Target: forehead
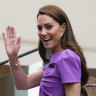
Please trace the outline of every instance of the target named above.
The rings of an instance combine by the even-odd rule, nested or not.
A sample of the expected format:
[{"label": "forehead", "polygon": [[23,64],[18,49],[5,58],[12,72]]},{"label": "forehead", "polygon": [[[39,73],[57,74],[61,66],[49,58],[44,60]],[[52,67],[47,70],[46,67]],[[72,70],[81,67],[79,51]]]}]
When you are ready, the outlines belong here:
[{"label": "forehead", "polygon": [[53,23],[57,23],[53,18],[47,15],[39,15],[37,21],[39,26],[40,25],[50,23],[55,24]]}]

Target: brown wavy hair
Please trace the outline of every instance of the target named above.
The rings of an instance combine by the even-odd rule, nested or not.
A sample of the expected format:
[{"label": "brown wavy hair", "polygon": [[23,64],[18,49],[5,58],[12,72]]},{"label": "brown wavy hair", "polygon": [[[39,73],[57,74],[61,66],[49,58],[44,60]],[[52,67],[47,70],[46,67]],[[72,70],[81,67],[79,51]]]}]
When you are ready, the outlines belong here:
[{"label": "brown wavy hair", "polygon": [[[89,74],[87,70],[85,57],[84,57],[82,49],[77,42],[73,33],[73,31],[69,20],[67,16],[64,11],[60,8],[54,5],[47,5],[39,9],[39,11],[37,15],[37,20],[38,18],[38,16],[41,15],[47,15],[51,17],[61,25],[64,23],[66,24],[66,30],[63,35],[61,39],[61,47],[64,49],[69,49],[73,50],[76,54],[80,56],[81,60],[81,68],[82,72],[81,81],[81,85],[83,86],[87,83],[89,76]],[[40,39],[39,41],[39,46],[38,44],[39,53],[44,62],[48,62],[50,60],[46,58],[46,54],[47,50],[46,49]]]}]

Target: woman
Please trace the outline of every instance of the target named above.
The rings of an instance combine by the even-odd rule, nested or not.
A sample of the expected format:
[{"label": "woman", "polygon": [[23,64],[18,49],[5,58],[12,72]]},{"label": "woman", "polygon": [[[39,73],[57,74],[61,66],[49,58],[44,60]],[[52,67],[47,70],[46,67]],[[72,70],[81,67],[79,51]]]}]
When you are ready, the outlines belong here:
[{"label": "woman", "polygon": [[[14,29],[11,25],[6,28],[7,35],[6,37],[4,32],[3,34],[5,45],[6,51],[9,58],[10,67],[15,84],[17,89],[22,90],[23,90],[35,87],[40,85],[40,89],[39,96],[80,96],[81,92],[81,88],[87,83],[88,79],[89,76],[87,71],[86,62],[82,52],[82,50],[78,44],[74,36],[71,25],[68,18],[64,12],[59,7],[52,5],[48,5],[41,8],[40,9],[37,15],[37,19],[38,23],[37,28],[38,26],[38,35],[40,39],[39,42],[39,53],[42,59],[46,64],[43,68],[34,73],[31,74],[27,76],[24,73],[21,67],[20,68],[20,63],[18,57],[18,53],[20,48],[21,38],[22,37],[16,37],[16,34]],[[49,58],[50,59],[46,58],[46,54],[47,50],[50,50],[52,54],[51,55]]]}]

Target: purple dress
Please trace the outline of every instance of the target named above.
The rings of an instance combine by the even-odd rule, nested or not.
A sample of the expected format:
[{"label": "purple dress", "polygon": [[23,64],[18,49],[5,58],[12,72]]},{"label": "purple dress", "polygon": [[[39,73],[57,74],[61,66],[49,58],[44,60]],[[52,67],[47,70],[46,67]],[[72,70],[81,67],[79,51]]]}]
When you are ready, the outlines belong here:
[{"label": "purple dress", "polygon": [[56,53],[55,53],[51,55],[50,60],[43,68],[44,72],[43,76],[41,80],[40,87],[39,96],[66,96],[65,94],[64,87],[64,83],[70,83],[81,82],[81,64],[80,57],[73,51],[69,49],[67,49],[60,52]]}]

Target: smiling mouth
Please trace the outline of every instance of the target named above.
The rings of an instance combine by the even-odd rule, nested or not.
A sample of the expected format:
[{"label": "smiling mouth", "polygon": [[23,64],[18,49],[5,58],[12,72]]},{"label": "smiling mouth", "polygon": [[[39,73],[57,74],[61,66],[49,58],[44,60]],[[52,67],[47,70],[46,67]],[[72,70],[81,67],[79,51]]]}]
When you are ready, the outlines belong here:
[{"label": "smiling mouth", "polygon": [[43,41],[46,42],[50,41],[52,38],[44,38]]}]

